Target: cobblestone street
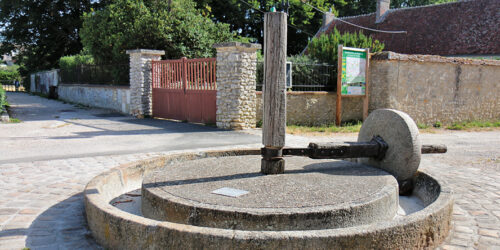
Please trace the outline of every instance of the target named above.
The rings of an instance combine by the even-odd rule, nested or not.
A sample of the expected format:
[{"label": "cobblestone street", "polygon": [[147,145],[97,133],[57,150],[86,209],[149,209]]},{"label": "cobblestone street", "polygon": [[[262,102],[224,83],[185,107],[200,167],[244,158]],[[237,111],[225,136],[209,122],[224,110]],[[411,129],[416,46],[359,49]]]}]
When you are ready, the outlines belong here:
[{"label": "cobblestone street", "polygon": [[[10,145],[0,153],[0,249],[21,249],[25,247],[32,249],[99,249],[87,228],[84,212],[82,191],[89,180],[100,173],[124,163],[171,153],[175,150],[187,151],[214,148],[260,147],[260,130],[253,130],[242,133],[201,128],[204,132],[205,142],[201,144],[193,143],[191,148],[184,147],[176,149],[174,139],[165,137],[162,143],[173,144],[171,147],[141,150],[139,144],[146,144],[151,137],[145,135],[127,135],[126,129],[123,133],[118,133],[119,128],[111,130],[126,143],[128,136],[138,145],[138,152],[122,151],[95,152],[89,149],[84,156],[73,154],[63,157],[58,154],[46,155],[44,149],[31,155],[24,150],[26,161],[16,155],[15,148],[24,145],[35,150],[35,145],[26,145],[23,132],[12,128],[26,126],[32,123],[50,120],[53,114],[41,119],[20,119],[25,122],[17,124],[0,124],[0,137],[1,145]],[[441,249],[500,249],[500,130],[480,132],[440,132],[433,134],[422,134],[422,141],[426,144],[447,144],[449,153],[437,155],[423,155],[421,165],[421,169],[445,181],[455,192],[455,201],[452,232]],[[78,140],[85,141],[88,137],[68,139],[56,134],[38,134],[32,130],[26,130],[34,144],[39,140],[51,150],[63,150],[66,143],[77,144]],[[310,141],[333,141],[355,140],[356,134],[343,134],[335,137],[313,137],[287,136],[287,145],[292,146],[305,146]],[[201,137],[199,131],[195,132],[183,131],[183,138],[189,138],[190,132],[194,138]],[[73,115],[83,117],[93,110],[77,110]],[[223,143],[227,137],[237,138],[231,144]],[[102,118],[97,123],[101,124],[116,118]],[[95,136],[94,140],[86,146],[98,143],[99,136]],[[56,110],[72,108],[70,104],[63,107],[58,106]],[[104,140],[114,140],[100,134]],[[64,104],[55,102],[46,106]],[[56,137],[50,141],[44,142],[49,137]],[[17,102],[11,102],[14,110]],[[125,125],[115,125],[124,129]],[[72,130],[66,133],[78,133]],[[148,139],[141,142],[141,137]],[[86,122],[82,117],[82,124]]]}]

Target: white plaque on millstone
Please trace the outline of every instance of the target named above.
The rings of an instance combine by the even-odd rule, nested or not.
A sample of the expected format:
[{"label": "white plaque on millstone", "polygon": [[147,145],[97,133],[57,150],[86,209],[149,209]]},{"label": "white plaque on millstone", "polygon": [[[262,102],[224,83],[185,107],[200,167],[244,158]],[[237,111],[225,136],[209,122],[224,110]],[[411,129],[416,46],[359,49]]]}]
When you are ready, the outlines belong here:
[{"label": "white plaque on millstone", "polygon": [[231,188],[225,187],[212,191],[212,193],[221,195],[225,196],[234,197],[238,197],[242,195],[249,193],[248,191]]}]

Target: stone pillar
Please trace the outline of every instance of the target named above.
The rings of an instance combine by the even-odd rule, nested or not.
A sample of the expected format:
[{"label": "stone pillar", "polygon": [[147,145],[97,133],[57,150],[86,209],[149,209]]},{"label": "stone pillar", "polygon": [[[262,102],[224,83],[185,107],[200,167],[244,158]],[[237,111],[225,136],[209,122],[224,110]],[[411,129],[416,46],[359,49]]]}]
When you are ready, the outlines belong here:
[{"label": "stone pillar", "polygon": [[127,50],[126,53],[130,55],[130,99],[130,114],[140,118],[152,115],[152,74],[151,61],[161,59],[161,55],[165,55],[165,51],[159,50],[137,49],[135,50]]},{"label": "stone pillar", "polygon": [[235,42],[214,44],[217,51],[217,70],[216,74],[217,80],[217,99],[216,104],[217,108],[216,119],[216,124],[218,128],[239,130],[240,129],[255,128],[256,124],[256,78],[257,50],[262,48],[260,44],[254,44]]}]

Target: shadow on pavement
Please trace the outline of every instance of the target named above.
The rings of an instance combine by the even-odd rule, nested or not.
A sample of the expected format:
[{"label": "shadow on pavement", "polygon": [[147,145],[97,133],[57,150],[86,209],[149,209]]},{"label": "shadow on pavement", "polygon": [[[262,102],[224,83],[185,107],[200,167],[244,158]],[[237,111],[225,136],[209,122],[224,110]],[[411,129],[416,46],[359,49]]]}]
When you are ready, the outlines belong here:
[{"label": "shadow on pavement", "polygon": [[0,231],[0,238],[4,237],[21,236],[27,236],[25,243],[26,247],[32,249],[102,249],[95,241],[87,227],[83,198],[83,193],[78,193],[50,207],[37,217],[28,228],[20,228],[4,230]]}]

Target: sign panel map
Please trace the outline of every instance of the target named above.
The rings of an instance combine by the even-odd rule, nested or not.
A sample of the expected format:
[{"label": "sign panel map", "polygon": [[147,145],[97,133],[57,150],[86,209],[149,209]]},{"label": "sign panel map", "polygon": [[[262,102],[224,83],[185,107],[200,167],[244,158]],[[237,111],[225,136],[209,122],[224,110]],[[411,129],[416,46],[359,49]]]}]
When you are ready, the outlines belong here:
[{"label": "sign panel map", "polygon": [[341,95],[365,95],[366,91],[366,52],[359,49],[349,48],[344,47],[342,53]]}]

